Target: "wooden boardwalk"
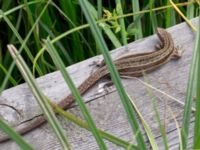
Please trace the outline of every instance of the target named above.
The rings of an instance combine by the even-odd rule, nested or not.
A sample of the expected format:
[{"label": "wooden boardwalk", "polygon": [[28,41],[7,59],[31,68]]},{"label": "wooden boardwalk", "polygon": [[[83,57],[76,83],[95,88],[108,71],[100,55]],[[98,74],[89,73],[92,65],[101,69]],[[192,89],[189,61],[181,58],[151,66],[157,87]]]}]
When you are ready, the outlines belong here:
[{"label": "wooden boardwalk", "polygon": [[[157,90],[153,90],[161,117],[162,121],[165,123],[165,127],[167,134],[169,149],[178,149],[179,143],[179,139],[174,120],[169,110],[169,107],[181,125],[183,106],[173,100],[170,96],[184,102],[186,88],[190,64],[191,64],[192,55],[195,39],[195,33],[184,23],[180,24],[168,29],[172,36],[177,46],[183,50],[183,56],[178,60],[173,60],[155,71],[147,75],[148,80],[152,86],[167,94],[163,94]],[[99,83],[83,96],[89,110],[98,127],[121,138],[128,141],[132,139],[133,135],[118,95],[114,87],[109,87],[108,91],[104,92],[100,92]],[[4,106],[0,106],[0,115],[10,122],[10,124],[15,125],[22,121],[29,119],[41,113],[40,109],[37,103],[29,89],[26,83],[21,85],[5,90],[0,97],[0,103],[4,103],[16,107],[19,113],[8,107]],[[132,98],[147,122],[150,126],[155,136],[160,149],[164,149],[157,122],[156,121],[152,105],[147,88],[141,81],[143,81],[143,77],[135,79],[122,79],[123,84],[127,92]],[[78,150],[90,150],[98,149],[96,142],[89,132],[66,120],[60,119],[73,149]],[[69,90],[60,73],[57,71],[36,79],[38,83],[46,95],[55,102],[57,102],[69,94]],[[42,150],[58,150],[62,148],[56,140],[55,136],[50,127],[47,123],[23,136],[26,141],[32,145],[35,149]],[[132,53],[145,52],[150,49],[154,50],[154,46],[158,43],[158,39],[156,35],[154,35],[143,39],[142,39],[112,51],[111,52],[113,58],[117,58],[123,55]],[[97,56],[73,65],[67,68],[77,86],[84,81],[96,68],[93,64],[94,61],[102,60],[102,56]],[[0,144],[0,150],[18,150],[19,148],[14,142],[10,141]],[[76,104],[69,111],[82,118],[80,111]],[[122,149],[111,143],[106,141],[108,149]],[[198,24],[198,19],[196,18],[191,20],[194,25]],[[189,145],[192,145],[192,133],[189,138]],[[193,119],[191,119],[191,132],[193,127]]]}]

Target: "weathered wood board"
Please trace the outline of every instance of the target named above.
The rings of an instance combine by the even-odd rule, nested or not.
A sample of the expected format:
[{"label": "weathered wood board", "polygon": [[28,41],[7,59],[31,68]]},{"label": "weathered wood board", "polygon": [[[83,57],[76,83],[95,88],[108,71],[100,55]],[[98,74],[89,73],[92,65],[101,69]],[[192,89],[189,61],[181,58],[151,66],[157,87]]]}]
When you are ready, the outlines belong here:
[{"label": "weathered wood board", "polygon": [[[168,143],[170,149],[177,149],[179,145],[178,135],[174,121],[169,109],[170,108],[181,126],[183,107],[165,94],[167,94],[181,101],[184,101],[189,69],[191,63],[192,55],[195,39],[195,33],[184,23],[182,23],[167,30],[171,33],[176,45],[184,51],[181,59],[177,60],[173,60],[155,71],[147,75],[147,77],[152,86],[166,93],[164,94],[154,90],[155,99],[162,119],[165,123],[165,127],[167,132]],[[118,95],[114,87],[110,87],[108,91],[99,93],[99,89],[98,84],[84,95],[84,99],[90,112],[98,127],[121,138],[128,141],[132,139],[133,135]],[[8,104],[16,108],[20,112],[21,116],[12,109],[5,106],[0,106],[0,115],[2,116],[13,125],[15,125],[22,121],[26,120],[41,113],[36,101],[26,84],[21,84],[21,85],[5,90],[0,97],[0,103]],[[137,79],[121,79],[126,90],[133,100],[150,126],[155,136],[160,149],[164,149],[157,122],[156,121],[150,97],[146,86],[138,80],[145,80],[141,77]],[[42,150],[58,150],[63,148],[58,143],[52,130],[47,123],[23,136],[26,141],[32,145],[35,149]],[[57,71],[36,79],[44,93],[55,102],[57,102],[69,94],[68,88],[59,71]],[[73,149],[88,150],[98,149],[96,142],[89,132],[66,120],[60,119]],[[113,58],[117,58],[123,55],[154,50],[154,46],[159,43],[156,35],[154,35],[143,39],[139,40],[117,49],[111,52]],[[67,68],[77,87],[85,79],[97,68],[93,65],[90,65],[95,61],[101,60],[103,56],[97,56],[73,65]],[[8,149],[11,150],[16,150],[20,149],[14,142],[10,141],[0,144],[0,150]],[[77,105],[74,105],[69,111],[82,118],[83,118]],[[111,143],[105,141],[109,149],[122,149]],[[198,19],[196,18],[191,20],[194,25],[198,24]],[[192,144],[192,133],[189,140],[189,145]],[[191,119],[191,134],[193,125],[193,119]]]}]

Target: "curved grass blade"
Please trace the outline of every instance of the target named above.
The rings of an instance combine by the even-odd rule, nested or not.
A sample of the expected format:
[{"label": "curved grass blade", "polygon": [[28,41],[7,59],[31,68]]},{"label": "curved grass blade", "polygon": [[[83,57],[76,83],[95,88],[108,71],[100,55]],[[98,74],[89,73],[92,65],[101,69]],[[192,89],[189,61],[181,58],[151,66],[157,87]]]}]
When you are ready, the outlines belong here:
[{"label": "curved grass blade", "polygon": [[39,105],[42,110],[48,121],[52,127],[63,148],[66,149],[70,149],[70,145],[68,144],[67,139],[62,128],[53,111],[46,98],[42,92],[40,91],[42,91],[37,84],[28,67],[21,56],[19,54],[17,50],[12,44],[8,45],[8,49],[11,55],[16,62],[16,64],[18,68],[25,80],[29,86]]},{"label": "curved grass blade", "polygon": [[[142,30],[141,17],[140,19],[139,15],[134,15],[133,17],[133,21],[135,25],[135,27],[137,30],[136,35],[135,33],[135,38],[136,40],[142,38],[143,36]],[[140,11],[139,0],[132,0],[132,7],[133,13],[138,12]]]},{"label": "curved grass blade", "polygon": [[153,150],[159,150],[158,146],[155,140],[155,137],[152,132],[149,126],[145,120],[142,115],[139,111],[137,107],[129,95],[128,96],[129,98],[131,103],[139,117],[139,119],[140,119],[142,123],[148,138],[150,142],[151,146]]},{"label": "curved grass blade", "polygon": [[[200,26],[198,26],[198,30],[196,38],[195,49],[194,51],[197,52],[196,60],[197,62],[195,74],[196,74],[196,81],[195,79],[196,83],[195,87],[196,93],[195,91],[196,95],[196,99],[195,103],[196,107],[195,118],[194,133],[193,148],[194,149],[200,149],[200,141],[199,143],[200,135]],[[200,22],[200,16],[199,18],[199,24]]]},{"label": "curved grass blade", "polygon": [[50,55],[53,60],[53,61],[57,68],[59,68],[62,74],[65,81],[69,87],[75,99],[79,105],[79,106],[84,117],[88,124],[91,131],[95,138],[100,149],[107,149],[102,138],[93,121],[91,116],[90,116],[89,112],[84,103],[82,99],[80,94],[76,88],[73,82],[65,68],[64,64],[61,59],[58,53],[55,49],[53,45],[50,43],[50,39],[48,38],[45,43],[46,45],[47,51],[48,51]]},{"label": "curved grass blade", "polygon": [[[46,4],[44,8],[42,10],[35,22],[31,29],[30,30],[22,43],[21,47],[19,49],[20,54],[24,47],[26,50],[27,46],[26,48],[26,43],[31,35],[31,34],[39,21],[42,15],[47,8],[47,7],[49,4],[50,0],[46,3]],[[8,76],[7,75],[4,79],[4,80],[0,88],[0,92],[4,89],[6,85],[8,80]],[[13,61],[8,70],[9,75],[11,74],[14,68],[15,64],[15,62]],[[12,28],[14,32],[15,31],[15,27],[12,24],[9,20],[8,18],[7,21],[8,22],[10,22],[9,24],[11,28],[11,30]],[[7,13],[3,13],[1,10],[1,13],[0,18],[3,17],[6,19],[7,18],[6,16],[8,12]],[[42,73],[39,67],[36,64],[35,68],[36,67],[39,74],[40,75],[42,75]],[[18,34],[17,30],[15,34],[18,35]],[[26,3],[29,4],[31,3]],[[14,8],[13,10],[15,10]]]},{"label": "curved grass blade", "polygon": [[[126,45],[127,43],[126,30],[125,23],[123,18],[121,18],[120,17],[119,22],[121,29],[120,34],[121,32],[121,37],[123,45]],[[121,0],[115,0],[116,6],[116,10],[118,15],[123,15],[122,4],[121,5]]]},{"label": "curved grass blade", "polygon": [[7,75],[5,76],[8,76],[8,78],[13,85],[16,86],[18,84],[16,80],[10,75],[5,67],[0,63],[0,68],[2,71],[3,72]]},{"label": "curved grass blade", "polygon": [[26,150],[33,150],[33,149],[27,142],[23,140],[23,138],[10,127],[0,118],[0,129],[2,129],[7,135],[8,133],[8,136],[16,142],[21,148],[21,149]]},{"label": "curved grass blade", "polygon": [[135,133],[138,132],[137,140],[139,148],[142,149],[146,149],[145,143],[141,133],[135,116],[135,112],[134,112],[132,107],[131,107],[129,99],[123,87],[118,73],[112,62],[111,58],[109,54],[108,49],[104,40],[100,33],[100,31],[96,23],[88,10],[89,10],[86,1],[79,0],[79,2],[87,20],[90,25],[90,27],[94,37],[95,37],[96,41],[98,41],[98,45],[103,54],[105,62],[106,63],[111,74],[111,77],[116,87],[121,99],[121,101],[127,114],[128,119],[131,125],[132,129]]},{"label": "curved grass blade", "polygon": [[[88,130],[89,131],[91,131],[87,123],[84,121],[78,118],[74,115],[71,113],[67,111],[65,111],[51,101],[49,100],[48,100],[51,106],[54,108],[55,112],[62,116],[71,121],[77,125]],[[131,150],[139,150],[139,148],[138,147],[123,140],[117,137],[106,132],[99,129],[98,128],[99,132],[103,138],[113,143],[126,149],[128,147],[130,147]]]},{"label": "curved grass blade", "polygon": [[[153,109],[155,113],[157,124],[158,122],[160,132],[162,137],[162,140],[164,144],[166,150],[170,149],[169,148],[167,141],[167,137],[166,132],[164,128],[164,126],[161,122],[160,115],[158,111],[158,107],[155,101],[155,97],[153,92],[152,89],[149,88],[151,87],[147,86],[146,86],[149,96],[151,100],[152,106],[153,104]],[[144,74],[145,84],[146,82],[149,86],[151,84],[148,83],[148,80],[145,73]]]},{"label": "curved grass blade", "polygon": [[[189,128],[190,124],[190,120],[192,108],[193,94],[194,94],[193,92],[195,84],[194,82],[195,80],[195,73],[197,65],[198,56],[199,50],[197,47],[198,42],[196,42],[195,48],[192,55],[192,60],[190,68],[188,81],[187,85],[187,89],[185,101],[185,105],[183,115],[183,119],[181,132],[182,144],[182,148],[185,149],[187,148],[188,140]],[[197,34],[198,36],[200,35],[198,34]]]}]

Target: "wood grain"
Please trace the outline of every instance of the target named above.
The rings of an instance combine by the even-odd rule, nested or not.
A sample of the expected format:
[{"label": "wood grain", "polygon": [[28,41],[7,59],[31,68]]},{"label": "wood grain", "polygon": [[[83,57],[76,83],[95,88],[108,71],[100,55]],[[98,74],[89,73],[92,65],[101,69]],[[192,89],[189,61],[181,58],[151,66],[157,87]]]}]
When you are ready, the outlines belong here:
[{"label": "wood grain", "polygon": [[[182,101],[184,101],[189,69],[191,61],[195,38],[195,35],[184,22],[173,27],[168,30],[176,43],[184,52],[182,58],[177,61],[171,61],[157,70],[147,75],[149,81],[151,85]],[[131,140],[133,136],[118,95],[114,87],[110,87],[109,92],[99,93],[97,96],[98,90],[98,85],[97,85],[84,95],[85,102],[87,102],[87,106],[98,127],[108,132],[127,140]],[[0,98],[0,103],[5,103],[13,106],[18,109],[21,115],[15,113],[15,110],[4,106],[0,106],[0,115],[2,116],[12,124],[15,125],[20,121],[26,120],[41,113],[41,112],[35,100],[26,84],[23,84],[4,91]],[[156,137],[156,140],[160,147],[160,149],[164,149],[157,124],[155,118],[154,112],[152,108],[152,104],[147,89],[141,82],[136,79],[123,79],[123,83],[125,88],[134,101],[151,128]],[[174,114],[177,116],[177,119],[181,124],[183,107],[166,96],[158,92],[154,92],[159,111],[162,119],[165,123],[168,141],[170,149],[177,149],[179,142],[176,127],[172,117],[167,109],[167,105],[172,109]],[[55,102],[57,102],[69,94],[68,88],[59,72],[54,72],[37,79],[37,81],[45,94]],[[98,149],[96,142],[90,133],[68,121],[60,119],[73,148],[82,150],[89,149]],[[35,149],[44,150],[62,149],[57,141],[48,124],[46,124],[23,136]],[[119,48],[111,52],[113,58],[118,58],[124,54],[129,54],[141,52],[145,52],[151,48],[153,50],[155,45],[158,41],[156,35],[131,43],[124,47]],[[95,66],[90,66],[94,61],[101,60],[102,56],[97,56],[92,58],[71,66],[67,68],[77,86],[95,70]],[[9,141],[4,143],[0,144],[0,149],[5,149],[18,150],[19,148],[14,142]],[[69,110],[81,118],[82,116],[78,107],[75,104],[74,107]],[[106,142],[109,149],[120,149],[120,148],[109,142]],[[198,20],[197,18],[192,20],[193,24],[197,25]],[[192,134],[189,139],[189,144],[192,144]],[[192,133],[193,119],[191,119],[191,133]],[[144,78],[138,78],[142,80]]]}]

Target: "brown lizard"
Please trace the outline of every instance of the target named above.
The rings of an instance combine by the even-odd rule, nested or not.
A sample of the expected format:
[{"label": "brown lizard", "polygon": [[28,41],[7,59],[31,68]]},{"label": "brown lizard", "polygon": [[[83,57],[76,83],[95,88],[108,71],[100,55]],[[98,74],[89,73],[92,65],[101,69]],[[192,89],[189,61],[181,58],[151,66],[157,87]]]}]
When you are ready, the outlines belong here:
[{"label": "brown lizard", "polygon": [[[120,75],[124,76],[128,76],[135,77],[142,76],[143,72],[149,72],[153,70],[154,70],[167,62],[172,58],[178,58],[182,55],[180,55],[180,51],[175,47],[173,40],[170,34],[165,30],[161,28],[157,28],[157,34],[161,42],[160,47],[158,50],[150,52],[135,54],[125,56],[116,60],[114,60],[114,63]],[[78,88],[79,91],[81,95],[83,94],[90,88],[98,81],[103,78],[109,75],[109,72],[105,64],[101,66],[84,81]],[[45,116],[41,115],[42,116],[35,117],[32,121],[28,121],[24,124],[19,125],[14,129],[20,134],[24,134],[30,131],[46,122]],[[70,94],[65,98],[58,103],[58,104],[62,109],[66,109],[70,107],[70,106],[74,101],[74,97]],[[2,142],[8,140],[9,138],[8,136],[4,134],[5,135],[0,135],[0,142]]]}]

